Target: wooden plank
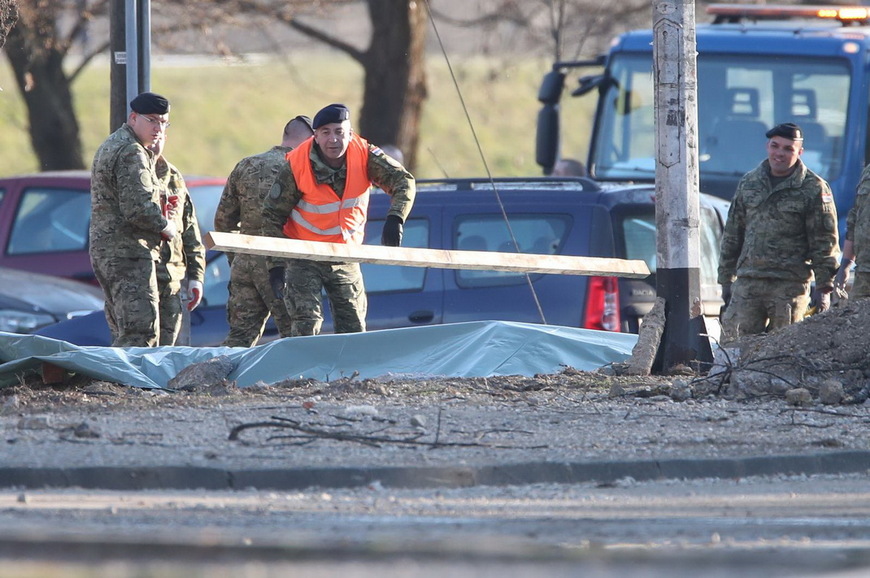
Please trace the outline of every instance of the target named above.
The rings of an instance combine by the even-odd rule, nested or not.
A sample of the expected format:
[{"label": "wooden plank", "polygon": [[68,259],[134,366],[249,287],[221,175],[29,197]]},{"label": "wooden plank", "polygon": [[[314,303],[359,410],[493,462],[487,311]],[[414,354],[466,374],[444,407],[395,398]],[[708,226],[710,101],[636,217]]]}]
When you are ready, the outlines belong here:
[{"label": "wooden plank", "polygon": [[598,275],[637,278],[643,278],[651,274],[644,261],[607,258],[476,251],[465,251],[366,245],[352,245],[306,241],[218,232],[212,230],[203,239],[206,248],[222,251],[334,262],[362,262],[393,265],[454,269],[486,270],[531,273],[578,275]]}]

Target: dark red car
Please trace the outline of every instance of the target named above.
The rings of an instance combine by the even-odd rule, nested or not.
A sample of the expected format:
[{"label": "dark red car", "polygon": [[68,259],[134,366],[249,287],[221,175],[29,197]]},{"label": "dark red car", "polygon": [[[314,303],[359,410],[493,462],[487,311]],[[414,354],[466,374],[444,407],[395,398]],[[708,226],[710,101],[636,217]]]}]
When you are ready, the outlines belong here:
[{"label": "dark red car", "polygon": [[[0,266],[82,280],[95,283],[88,252],[88,231],[90,215],[90,172],[82,170],[36,173],[0,179]],[[225,182],[223,178],[186,177],[186,182],[191,193],[203,233],[211,229],[215,210]]]}]

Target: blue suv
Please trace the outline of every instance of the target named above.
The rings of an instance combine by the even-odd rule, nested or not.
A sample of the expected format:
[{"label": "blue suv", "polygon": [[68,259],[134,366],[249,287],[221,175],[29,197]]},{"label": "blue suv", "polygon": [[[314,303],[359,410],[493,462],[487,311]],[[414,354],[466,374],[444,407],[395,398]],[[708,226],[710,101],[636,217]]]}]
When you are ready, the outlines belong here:
[{"label": "blue suv", "polygon": [[[652,307],[655,297],[656,246],[654,186],[650,185],[628,185],[610,186],[583,178],[539,178],[451,179],[418,182],[418,195],[406,225],[403,246],[441,249],[512,252],[622,258],[644,260],[653,274],[644,279],[521,273],[370,265],[363,265],[369,304],[368,329],[486,320],[505,320],[637,333],[641,319]],[[713,196],[700,196],[702,297],[706,316],[717,319],[722,300],[716,278],[720,242],[729,203]],[[366,243],[377,243],[389,203],[386,194],[372,195]]]},{"label": "blue suv", "polygon": [[[641,319],[654,305],[656,256],[654,187],[650,185],[607,185],[583,178],[530,178],[420,180],[414,208],[404,227],[403,247],[627,258],[645,261],[653,273],[646,279],[544,274],[429,268],[362,264],[369,304],[367,320],[368,330],[485,320],[501,320],[570,326],[610,331],[637,332]],[[701,195],[701,281],[705,316],[717,318],[722,301],[716,278],[720,240],[729,203],[713,196]],[[191,314],[191,344],[202,346],[220,344],[227,334],[226,310],[228,270],[224,256],[208,263],[204,303]],[[109,337],[101,312],[45,328],[38,333],[82,345],[108,345]],[[366,244],[379,244],[390,197],[378,190],[371,195]],[[332,323],[327,306],[323,331],[332,332]],[[271,322],[263,339],[274,339],[277,335]]]}]

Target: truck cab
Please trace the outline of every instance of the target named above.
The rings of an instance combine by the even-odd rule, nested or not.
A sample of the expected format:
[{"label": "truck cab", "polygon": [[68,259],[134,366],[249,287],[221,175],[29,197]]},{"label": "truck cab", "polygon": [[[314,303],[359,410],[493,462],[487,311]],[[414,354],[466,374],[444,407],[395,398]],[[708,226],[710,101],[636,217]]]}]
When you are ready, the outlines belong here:
[{"label": "truck cab", "polygon": [[[870,8],[858,6],[794,6],[715,4],[706,9],[714,21],[696,26],[698,127],[697,142],[701,191],[730,200],[740,178],[766,158],[764,132],[782,122],[796,122],[805,131],[803,162],[830,183],[835,196],[842,234],[862,169],[868,161],[868,108],[870,104]],[[616,37],[608,53],[591,61],[557,62],[545,77],[538,97],[544,106],[539,114],[536,157],[547,175],[558,157],[560,101],[568,69],[603,66],[603,72],[582,77],[573,97],[597,91],[598,99],[587,161],[589,176],[599,181],[630,182],[653,182],[655,175],[655,141],[652,30],[638,30]]]}]

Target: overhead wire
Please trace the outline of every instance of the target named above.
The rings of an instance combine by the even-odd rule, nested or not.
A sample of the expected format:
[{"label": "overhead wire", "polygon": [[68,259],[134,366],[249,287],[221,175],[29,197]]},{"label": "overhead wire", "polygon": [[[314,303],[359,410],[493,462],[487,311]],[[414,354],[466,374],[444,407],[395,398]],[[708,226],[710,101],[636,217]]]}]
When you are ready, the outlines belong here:
[{"label": "overhead wire", "polygon": [[[507,228],[510,239],[516,252],[519,253],[519,245],[515,236],[508,216],[484,153],[473,122],[451,63],[450,59],[434,18],[432,12],[429,0],[423,0],[428,17],[443,55],[452,81],[457,93],[462,109],[470,130],[476,147],[488,179],[491,185]],[[546,325],[547,323],[541,304],[529,273],[524,274],[542,324]]]}]

